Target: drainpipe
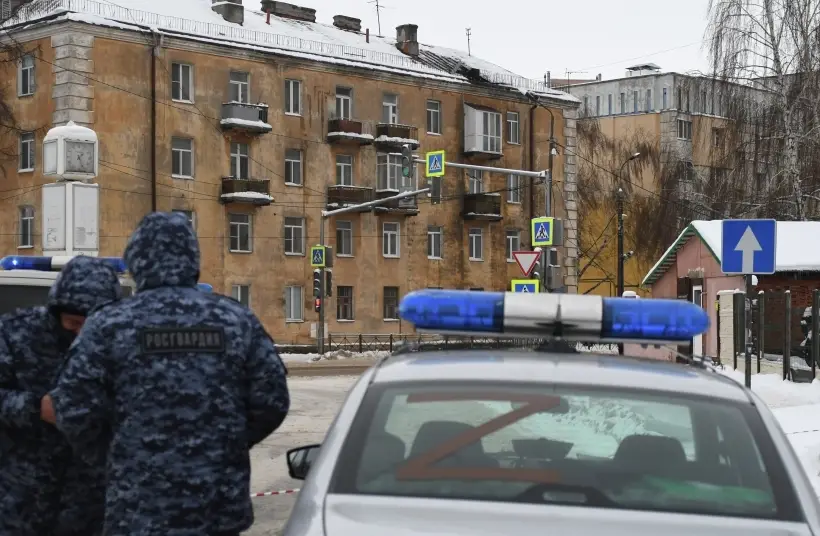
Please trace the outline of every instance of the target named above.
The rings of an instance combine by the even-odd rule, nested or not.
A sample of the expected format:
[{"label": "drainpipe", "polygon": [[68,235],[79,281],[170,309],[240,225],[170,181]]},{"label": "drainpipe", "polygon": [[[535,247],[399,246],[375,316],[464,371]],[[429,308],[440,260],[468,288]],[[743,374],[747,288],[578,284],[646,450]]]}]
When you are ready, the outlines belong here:
[{"label": "drainpipe", "polygon": [[151,212],[157,212],[157,185],[156,162],[156,146],[157,140],[156,117],[157,84],[156,81],[156,59],[158,52],[158,37],[156,31],[152,30],[151,65],[151,71],[150,75],[151,85],[151,162]]},{"label": "drainpipe", "polygon": [[[535,171],[535,116],[538,105],[532,105],[530,109],[529,118],[529,144],[530,148],[529,155],[529,167],[530,171]],[[534,178],[531,181],[531,188],[529,189],[530,197],[529,216],[530,222],[535,216],[535,197]]]}]

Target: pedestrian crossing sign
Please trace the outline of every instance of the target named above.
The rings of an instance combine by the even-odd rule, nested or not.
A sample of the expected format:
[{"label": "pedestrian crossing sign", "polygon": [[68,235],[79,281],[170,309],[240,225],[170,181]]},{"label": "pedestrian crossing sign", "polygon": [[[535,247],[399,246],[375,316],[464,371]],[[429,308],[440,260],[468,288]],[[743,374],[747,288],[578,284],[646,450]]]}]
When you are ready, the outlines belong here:
[{"label": "pedestrian crossing sign", "polygon": [[315,268],[322,268],[326,266],[325,252],[325,248],[321,245],[311,247],[311,266]]},{"label": "pedestrian crossing sign", "polygon": [[533,246],[552,246],[553,244],[554,217],[540,217],[531,219],[531,238]]},{"label": "pedestrian crossing sign", "polygon": [[445,150],[435,151],[426,153],[426,177],[431,178],[444,176],[445,172]]},{"label": "pedestrian crossing sign", "polygon": [[512,280],[511,284],[511,288],[512,292],[519,293],[539,293],[539,280],[535,279],[526,279],[524,280]]}]

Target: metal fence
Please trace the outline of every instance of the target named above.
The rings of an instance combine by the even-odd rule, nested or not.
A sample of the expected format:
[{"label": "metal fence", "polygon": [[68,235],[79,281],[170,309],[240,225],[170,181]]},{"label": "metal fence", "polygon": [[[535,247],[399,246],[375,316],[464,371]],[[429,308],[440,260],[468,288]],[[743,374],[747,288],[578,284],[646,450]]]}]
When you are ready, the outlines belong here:
[{"label": "metal fence", "polygon": [[519,339],[513,338],[460,337],[431,334],[391,334],[387,335],[371,334],[329,334],[327,348],[331,351],[345,350],[360,353],[372,351],[381,351],[392,352],[405,345],[412,345],[422,347],[426,350],[440,350],[510,348],[536,348],[542,345],[544,340],[524,338]]}]

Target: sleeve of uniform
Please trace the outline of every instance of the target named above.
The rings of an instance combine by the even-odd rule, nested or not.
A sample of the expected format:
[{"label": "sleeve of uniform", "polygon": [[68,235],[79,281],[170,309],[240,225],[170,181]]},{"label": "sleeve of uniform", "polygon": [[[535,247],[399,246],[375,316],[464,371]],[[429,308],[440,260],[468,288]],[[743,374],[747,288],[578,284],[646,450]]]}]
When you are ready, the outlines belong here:
[{"label": "sleeve of uniform", "polygon": [[56,387],[51,393],[56,421],[56,425],[76,451],[96,451],[96,447],[104,440],[107,422],[109,400],[107,393],[104,361],[107,357],[107,339],[101,324],[101,315],[92,315],[87,321],[80,334],[69,349],[65,366],[59,376]]},{"label": "sleeve of uniform", "polygon": [[11,350],[3,334],[5,331],[0,324],[0,425],[18,428],[32,426],[40,421],[40,397],[31,392],[16,390],[15,385],[14,361]]},{"label": "sleeve of uniform", "polygon": [[285,368],[272,340],[258,320],[253,318],[253,334],[251,342],[251,352],[246,364],[249,387],[248,416],[247,414],[249,447],[259,443],[279,427],[288,413],[290,401]]}]

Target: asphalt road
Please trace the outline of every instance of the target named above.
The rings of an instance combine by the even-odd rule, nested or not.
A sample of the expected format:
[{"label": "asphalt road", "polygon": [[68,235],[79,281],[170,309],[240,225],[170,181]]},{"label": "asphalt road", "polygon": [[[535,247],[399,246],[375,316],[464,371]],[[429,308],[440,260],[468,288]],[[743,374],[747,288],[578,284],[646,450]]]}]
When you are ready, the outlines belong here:
[{"label": "asphalt road", "polygon": [[[288,476],[285,458],[286,451],[294,447],[321,442],[341,403],[359,376],[343,376],[339,377],[290,377],[289,384],[292,400],[290,413],[280,429],[258,445],[252,452],[252,464],[251,487],[253,493],[299,488],[302,484]],[[295,495],[253,497],[256,522],[253,527],[243,534],[249,536],[269,536],[281,534],[295,500]]]}]

